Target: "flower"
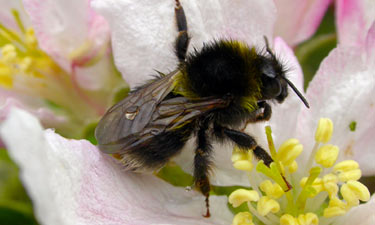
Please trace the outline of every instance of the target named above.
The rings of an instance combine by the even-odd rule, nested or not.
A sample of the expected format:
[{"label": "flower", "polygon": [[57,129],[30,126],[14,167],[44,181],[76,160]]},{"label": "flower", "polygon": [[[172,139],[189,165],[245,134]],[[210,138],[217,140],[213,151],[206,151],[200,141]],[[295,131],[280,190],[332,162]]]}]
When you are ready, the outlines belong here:
[{"label": "flower", "polygon": [[205,208],[204,199],[199,193],[175,187],[151,175],[143,175],[122,171],[120,166],[110,156],[101,154],[99,150],[86,140],[69,140],[62,137],[51,130],[44,130],[36,118],[27,112],[17,109],[13,109],[6,121],[2,124],[0,133],[12,157],[21,168],[21,177],[33,201],[37,219],[42,224],[88,224],[92,225],[107,224],[113,225],[118,224],[197,224],[201,225],[216,224],[226,224],[231,215],[226,207],[226,199],[222,197],[211,197],[211,203],[212,218],[208,219],[202,219]]},{"label": "flower", "polygon": [[332,2],[332,0],[319,0],[309,1],[287,0],[278,0],[274,1],[277,9],[277,17],[275,25],[274,36],[279,36],[283,38],[289,45],[294,46],[304,41],[313,35],[320,23],[328,7]]},{"label": "flower", "polygon": [[[250,212],[240,212],[234,218],[232,224],[238,224],[246,218],[247,222],[241,224],[253,224],[253,216],[265,224],[280,224],[284,225],[297,224],[303,225],[314,224],[340,224],[352,216],[349,210],[359,206],[360,200],[366,202],[370,200],[370,193],[366,186],[358,181],[361,176],[361,171],[357,162],[352,160],[337,161],[339,150],[337,146],[329,144],[334,129],[331,119],[321,118],[315,134],[315,143],[306,164],[299,164],[295,161],[304,149],[297,139],[290,139],[284,142],[276,153],[270,127],[265,127],[271,155],[274,161],[268,168],[262,161],[257,163],[256,172],[252,171],[252,166],[242,166],[246,164],[252,165],[252,152],[245,152],[239,149],[234,149],[232,159],[235,169],[246,171],[249,177],[249,182],[252,190],[238,189],[231,193],[228,201],[236,208],[246,201]],[[370,201],[364,210],[370,212],[375,201]],[[372,224],[375,220],[374,218],[367,224]]]},{"label": "flower", "polygon": [[39,116],[45,126],[56,128],[65,135],[72,137],[81,137],[83,129],[89,124],[97,120],[99,116],[103,114],[108,106],[113,103],[113,92],[120,86],[113,83],[120,83],[113,66],[109,38],[109,31],[108,26],[104,19],[90,8],[87,0],[65,2],[61,5],[55,1],[24,0],[24,4],[28,17],[18,1],[14,1],[9,7],[17,6],[19,8],[3,8],[3,13],[0,17],[1,58],[0,63],[0,100],[2,104],[2,118],[6,116],[9,108],[15,105],[23,108]]},{"label": "flower", "polygon": [[[22,111],[13,110],[1,127],[1,135],[12,156],[21,167],[22,178],[34,201],[38,219],[45,224],[145,224],[155,223],[194,224],[229,224],[232,220],[232,216],[227,210],[225,198],[212,196],[211,201],[212,218],[204,220],[201,216],[204,211],[203,198],[199,194],[171,186],[148,175],[136,175],[124,172],[108,157],[99,153],[97,149],[85,141],[69,141],[57,135],[51,130],[44,131],[34,118]],[[358,158],[362,172],[372,174],[371,165],[366,164],[365,158],[371,156],[368,145],[372,140],[362,134],[372,129],[370,123],[367,127],[364,121],[373,119],[368,117],[360,118],[354,110],[342,111],[343,100],[350,96],[355,104],[352,109],[364,108],[364,114],[370,113],[372,100],[367,96],[373,92],[370,81],[365,84],[359,81],[367,75],[362,73],[367,66],[362,57],[346,59],[359,49],[346,49],[350,55],[337,54],[344,49],[338,48],[326,59],[307,92],[307,97],[311,105],[311,111],[305,110],[297,96],[291,93],[285,103],[273,107],[273,116],[270,122],[273,130],[275,146],[279,147],[283,141],[294,136],[305,146],[312,146],[311,135],[318,117],[325,116],[332,118],[336,130],[330,141],[345,153],[348,134],[356,134],[352,150],[353,155],[338,155],[339,162],[359,154],[358,149],[364,148],[367,152]],[[124,77],[132,88],[147,79],[149,74],[153,74],[153,69],[164,71],[172,70],[177,62],[171,47],[177,33],[173,18],[173,1],[140,1],[136,3],[126,1],[96,0],[91,3],[108,21],[111,28],[115,62]],[[271,12],[275,8],[271,1],[250,1],[236,2],[225,0],[216,2],[189,1],[183,2],[187,14],[192,18],[189,27],[192,38],[192,44],[199,48],[203,41],[209,40],[213,37],[231,37],[247,41],[249,45],[263,46],[263,35],[271,37],[275,16]],[[230,151],[215,148],[216,175],[213,179],[213,183],[220,185],[248,184],[247,175],[232,168]],[[262,215],[280,210],[275,199],[279,198],[282,193],[275,183],[270,181],[260,185],[269,198],[257,198],[254,193],[241,192],[243,196],[259,201]],[[274,42],[275,52],[295,70],[289,76],[298,89],[302,89],[302,73],[292,51],[281,38],[276,38]],[[368,218],[371,225],[374,197],[368,203],[352,208],[348,213],[352,220],[359,220],[357,215]],[[285,163],[292,169],[308,160],[309,152],[297,150],[300,154],[299,158],[290,157]],[[259,138],[258,142],[263,146],[267,146],[263,133],[264,124],[248,126],[248,131]],[[244,213],[237,216],[237,221],[249,222],[254,216],[249,213]],[[316,216],[307,213],[301,216],[301,220],[316,222]],[[318,156],[318,161],[327,166],[333,161]],[[350,68],[337,64],[347,60],[354,62]],[[186,156],[193,156],[186,151],[181,157],[182,161],[193,162]],[[353,86],[365,90],[357,95],[353,95]],[[312,178],[301,185],[311,187]],[[352,72],[358,72],[358,80],[351,76]],[[269,173],[273,179],[283,179]],[[286,216],[285,221],[297,219]],[[180,163],[186,169],[189,165]],[[316,172],[312,170],[312,176],[316,176]],[[365,57],[372,57],[369,52]],[[323,150],[318,155],[325,155]],[[163,17],[155,16],[155,12]]]}]

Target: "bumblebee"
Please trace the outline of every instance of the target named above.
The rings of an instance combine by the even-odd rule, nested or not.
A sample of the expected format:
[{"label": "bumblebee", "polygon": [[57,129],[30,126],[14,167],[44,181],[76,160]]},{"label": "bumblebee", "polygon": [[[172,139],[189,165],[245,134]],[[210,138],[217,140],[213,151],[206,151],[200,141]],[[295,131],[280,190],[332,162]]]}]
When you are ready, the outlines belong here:
[{"label": "bumblebee", "polygon": [[265,150],[259,146],[254,138],[239,129],[246,124],[269,120],[272,112],[270,102],[282,103],[288,95],[288,86],[292,88],[306,106],[309,107],[307,101],[291,82],[285,77],[286,69],[273,54],[266,39],[266,51],[262,53],[251,47],[241,42],[232,40],[218,40],[205,44],[201,50],[195,50],[192,54],[187,54],[187,50],[190,39],[185,14],[180,2],[176,0],[175,13],[177,28],[179,33],[175,43],[175,50],[179,63],[177,69],[167,74],[160,73],[156,78],[132,91],[127,97],[109,109],[98,124],[95,133],[99,148],[103,153],[112,154],[119,158],[126,170],[139,172],[152,171],[160,168],[172,157],[178,155],[186,142],[192,137],[196,138],[194,165],[194,173],[195,185],[205,197],[207,211],[205,216],[209,218],[209,193],[210,189],[209,174],[212,163],[211,154],[213,150],[211,143],[215,140],[232,142],[245,151],[252,150],[255,156],[268,166],[273,160]]}]

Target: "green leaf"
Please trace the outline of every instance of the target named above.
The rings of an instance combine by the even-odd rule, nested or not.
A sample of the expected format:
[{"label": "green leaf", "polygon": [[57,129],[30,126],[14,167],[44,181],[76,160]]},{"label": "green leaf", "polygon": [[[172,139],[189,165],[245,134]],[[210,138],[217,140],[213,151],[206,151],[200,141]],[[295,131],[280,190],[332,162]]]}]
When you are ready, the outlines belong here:
[{"label": "green leaf", "polygon": [[33,215],[31,214],[26,214],[23,212],[19,210],[11,208],[6,206],[0,205],[0,223],[6,225],[36,225],[38,224]]}]

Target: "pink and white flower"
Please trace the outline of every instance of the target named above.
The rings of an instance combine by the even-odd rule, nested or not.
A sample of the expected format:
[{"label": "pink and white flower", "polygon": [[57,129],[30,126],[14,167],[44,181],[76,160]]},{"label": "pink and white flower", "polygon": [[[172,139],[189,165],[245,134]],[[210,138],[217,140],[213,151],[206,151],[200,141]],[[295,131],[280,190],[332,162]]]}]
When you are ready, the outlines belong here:
[{"label": "pink and white flower", "polygon": [[[43,131],[36,119],[21,110],[12,110],[9,117],[1,126],[0,133],[12,157],[20,166],[23,180],[34,202],[37,217],[42,224],[230,224],[232,217],[227,208],[225,198],[212,196],[212,218],[206,219],[201,216],[204,211],[203,198],[197,193],[174,187],[148,175],[136,175],[124,172],[108,156],[100,154],[98,150],[86,141],[78,141],[66,140],[50,130]],[[339,46],[325,60],[308,89],[306,95],[312,108],[306,110],[298,98],[292,91],[284,104],[273,106],[273,117],[268,123],[272,126],[276,147],[288,138],[298,137],[304,146],[311,146],[316,123],[320,117],[331,117],[336,127],[331,141],[343,150],[344,154],[340,155],[339,160],[354,158],[358,161],[364,174],[374,174],[374,167],[368,160],[372,158],[374,141],[370,134],[374,129],[374,98],[375,94],[373,52],[367,49],[374,49],[374,25],[369,30],[365,30],[365,43],[359,46]],[[166,72],[173,69],[177,61],[173,54],[173,41],[176,34],[174,26],[173,7],[174,1],[140,1],[136,3],[123,0],[96,0],[91,3],[108,21],[111,29],[115,61],[125,80],[133,87],[147,79],[154,69]],[[263,46],[263,34],[271,38],[275,16],[269,12],[276,9],[271,1],[249,1],[237,3],[227,0],[209,2],[195,1],[181,1],[188,17],[192,19],[189,26],[192,37],[192,46],[200,47],[202,42],[214,38],[231,37],[245,41],[250,45]],[[215,150],[216,175],[213,179],[214,183],[221,185],[248,184],[248,178],[232,168],[231,153],[227,148]],[[302,72],[292,51],[281,38],[276,38],[274,42],[275,52],[294,70],[288,75],[298,88],[302,89]],[[368,203],[355,207],[341,218],[341,224],[349,224],[360,221],[369,225],[374,223],[373,209],[375,200],[373,196]],[[248,132],[259,138],[258,142],[265,147],[264,124],[248,126]],[[306,162],[310,152],[301,155],[300,168]],[[188,163],[190,153],[180,155]],[[353,132],[350,126],[354,120],[356,126]],[[189,165],[181,164],[187,170]],[[369,219],[364,222],[361,218]]]}]

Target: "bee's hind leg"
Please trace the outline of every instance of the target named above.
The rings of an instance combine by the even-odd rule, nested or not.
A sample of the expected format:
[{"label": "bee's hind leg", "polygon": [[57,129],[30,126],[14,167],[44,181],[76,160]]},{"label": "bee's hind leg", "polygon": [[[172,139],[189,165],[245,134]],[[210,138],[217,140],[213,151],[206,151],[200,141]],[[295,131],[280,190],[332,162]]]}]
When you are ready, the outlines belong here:
[{"label": "bee's hind leg", "polygon": [[186,17],[183,9],[179,1],[180,0],[176,0],[175,12],[175,16],[177,25],[177,29],[179,33],[177,39],[176,37],[175,46],[175,52],[180,62],[184,62],[186,57],[187,49],[189,44],[190,38],[188,34],[188,31]]},{"label": "bee's hind leg", "polygon": [[194,173],[195,185],[206,198],[206,212],[205,217],[210,217],[209,204],[209,196],[210,188],[209,173],[211,162],[210,158],[211,156],[212,148],[211,144],[208,139],[206,132],[208,128],[208,122],[206,121],[201,125],[197,134],[197,147],[195,152],[194,163]]}]

